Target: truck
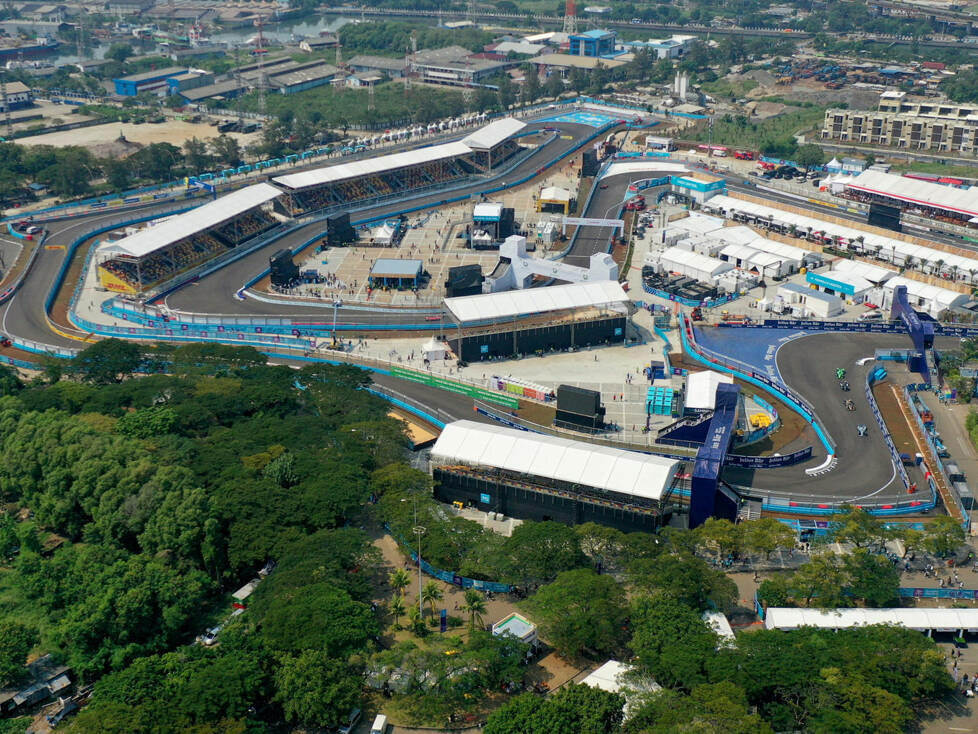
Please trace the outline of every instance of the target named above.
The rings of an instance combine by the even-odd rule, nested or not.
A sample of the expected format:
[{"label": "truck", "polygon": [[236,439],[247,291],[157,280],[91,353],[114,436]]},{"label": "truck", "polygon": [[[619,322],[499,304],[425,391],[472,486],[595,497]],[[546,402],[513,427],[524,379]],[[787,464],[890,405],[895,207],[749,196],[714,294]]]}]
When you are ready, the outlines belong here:
[{"label": "truck", "polygon": [[738,160],[745,160],[752,161],[756,159],[755,152],[751,151],[737,150],[734,157]]}]

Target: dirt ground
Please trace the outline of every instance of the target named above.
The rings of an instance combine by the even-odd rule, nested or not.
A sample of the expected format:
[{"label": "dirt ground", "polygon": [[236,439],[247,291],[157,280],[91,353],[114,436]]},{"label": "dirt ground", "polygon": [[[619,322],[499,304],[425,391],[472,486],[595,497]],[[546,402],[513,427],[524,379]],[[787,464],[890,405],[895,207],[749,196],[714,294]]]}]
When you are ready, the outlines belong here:
[{"label": "dirt ground", "polygon": [[[77,145],[95,149],[93,151],[97,156],[99,146],[111,145],[119,138],[120,132],[129,142],[144,145],[152,143],[168,142],[180,147],[186,140],[196,137],[200,139],[216,138],[218,134],[216,128],[206,124],[172,120],[166,122],[137,124],[129,123],[112,123],[16,139],[16,142],[25,145],[50,145],[58,147]],[[244,134],[230,133],[231,137],[236,138],[243,147],[259,139],[257,133]]]}]

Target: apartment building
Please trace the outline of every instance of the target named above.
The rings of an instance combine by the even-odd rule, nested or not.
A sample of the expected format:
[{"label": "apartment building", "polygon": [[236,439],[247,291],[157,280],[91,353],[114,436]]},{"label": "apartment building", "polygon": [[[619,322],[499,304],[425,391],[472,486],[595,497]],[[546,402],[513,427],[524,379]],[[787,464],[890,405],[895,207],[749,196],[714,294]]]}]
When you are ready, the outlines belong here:
[{"label": "apartment building", "polygon": [[978,105],[960,105],[946,102],[907,99],[905,92],[889,91],[881,94],[878,111],[827,109],[820,139],[875,145],[912,150],[929,150],[959,154],[975,154],[978,144]]}]

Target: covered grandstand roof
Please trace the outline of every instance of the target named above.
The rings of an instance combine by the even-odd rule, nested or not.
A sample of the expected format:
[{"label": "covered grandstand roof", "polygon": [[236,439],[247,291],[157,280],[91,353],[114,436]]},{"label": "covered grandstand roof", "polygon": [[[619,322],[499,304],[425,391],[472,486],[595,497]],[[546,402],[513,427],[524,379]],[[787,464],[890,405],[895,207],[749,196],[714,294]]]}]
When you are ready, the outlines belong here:
[{"label": "covered grandstand roof", "polygon": [[513,118],[504,118],[493,122],[463,138],[461,142],[476,150],[490,150],[524,129],[527,124]]},{"label": "covered grandstand roof", "polygon": [[151,226],[102,248],[100,252],[124,255],[136,258],[144,256],[230,220],[281,195],[281,191],[266,183],[259,183],[240,189],[180,215],[175,216],[156,226]]},{"label": "covered grandstand roof", "polygon": [[284,175],[273,178],[274,182],[289,189],[296,190],[399,169],[469,154],[472,150],[462,142],[451,142],[399,153]]},{"label": "covered grandstand roof", "polygon": [[978,216],[978,188],[968,189],[961,189],[939,184],[871,170],[861,172],[846,187],[859,191],[887,196],[903,201],[953,211],[973,217]]},{"label": "covered grandstand roof", "polygon": [[625,303],[629,300],[627,295],[619,283],[615,281],[600,281],[588,283],[577,283],[496,293],[448,298],[444,300],[445,307],[456,320],[463,323],[505,318],[511,318],[560,310],[574,309]]},{"label": "covered grandstand roof", "polygon": [[652,500],[660,500],[672,484],[680,462],[664,457],[644,454],[498,426],[463,420],[451,423],[446,426],[431,450],[432,463],[442,465],[458,464],[489,467],[524,475],[541,477]]},{"label": "covered grandstand roof", "polygon": [[795,629],[806,626],[830,629],[835,629],[877,624],[890,624],[921,631],[934,630],[963,630],[978,631],[978,609],[950,608],[882,608],[878,609],[850,608],[823,610],[804,608],[768,608],[765,618],[765,628],[770,629]]}]

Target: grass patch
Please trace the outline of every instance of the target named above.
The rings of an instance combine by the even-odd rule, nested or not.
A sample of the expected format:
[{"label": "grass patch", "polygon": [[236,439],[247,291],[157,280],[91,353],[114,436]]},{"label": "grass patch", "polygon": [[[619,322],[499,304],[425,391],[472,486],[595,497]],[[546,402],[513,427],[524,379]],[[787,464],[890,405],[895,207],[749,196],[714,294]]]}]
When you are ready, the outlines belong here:
[{"label": "grass patch", "polygon": [[[718,116],[714,120],[712,140],[714,144],[735,145],[756,147],[766,140],[782,140],[821,126],[827,106],[814,106],[809,108],[794,109],[774,118],[753,122],[742,116],[735,117],[731,115]],[[698,128],[683,137],[697,141],[706,141],[710,138],[707,125],[703,124]]]},{"label": "grass patch", "polygon": [[[44,612],[37,603],[26,598],[13,582],[15,573],[11,567],[2,567],[0,571],[0,615],[5,619],[19,622],[23,624],[37,628],[40,632],[40,641],[37,650],[45,652],[51,652],[55,650],[56,646],[53,640],[52,629]],[[6,730],[0,728],[0,734]]]},{"label": "grass patch", "polygon": [[758,82],[750,79],[740,80],[731,80],[726,78],[722,78],[712,82],[704,83],[702,87],[706,92],[715,97],[735,98],[740,98],[744,97],[751,91],[759,86]]}]

